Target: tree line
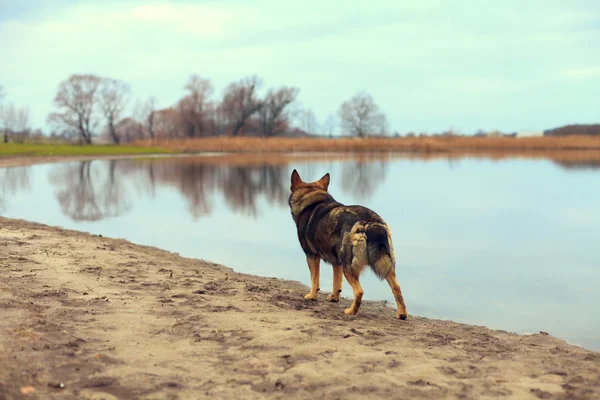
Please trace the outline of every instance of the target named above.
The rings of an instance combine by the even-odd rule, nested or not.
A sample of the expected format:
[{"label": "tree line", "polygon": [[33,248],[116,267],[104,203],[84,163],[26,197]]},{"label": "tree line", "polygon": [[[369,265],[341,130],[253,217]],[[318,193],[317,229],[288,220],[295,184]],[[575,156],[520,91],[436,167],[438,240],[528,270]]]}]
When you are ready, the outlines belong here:
[{"label": "tree line", "polygon": [[6,91],[2,85],[0,85],[0,131],[2,134],[2,142],[7,143],[10,135],[15,142],[24,142],[31,133],[29,113],[29,107],[25,106],[18,106],[13,103],[3,104],[7,94]]},{"label": "tree line", "polygon": [[[317,134],[332,136],[338,124],[344,134],[364,137],[370,135],[387,134],[387,120],[371,96],[365,92],[360,92],[342,104],[337,113],[328,115],[323,124],[319,124],[313,112],[298,106],[299,88],[288,86],[269,88],[261,94],[263,81],[255,75],[245,77],[226,86],[220,95],[216,95],[212,82],[198,75],[191,75],[184,86],[185,95],[170,107],[158,109],[156,98],[152,97],[144,101],[137,100],[130,112],[126,113],[131,101],[131,86],[121,80],[89,74],[73,74],[59,84],[53,103],[55,110],[46,118],[54,134],[76,140],[83,144],[91,144],[97,136],[106,138],[115,145],[142,139],[169,139],[226,136],[301,136]],[[6,136],[10,134],[16,137],[16,132],[28,130],[23,123],[10,122],[19,119],[12,115],[22,115],[13,108],[10,112],[3,112],[11,118],[0,118]],[[0,88],[0,102],[6,92]],[[25,120],[28,127],[28,108]]]}]

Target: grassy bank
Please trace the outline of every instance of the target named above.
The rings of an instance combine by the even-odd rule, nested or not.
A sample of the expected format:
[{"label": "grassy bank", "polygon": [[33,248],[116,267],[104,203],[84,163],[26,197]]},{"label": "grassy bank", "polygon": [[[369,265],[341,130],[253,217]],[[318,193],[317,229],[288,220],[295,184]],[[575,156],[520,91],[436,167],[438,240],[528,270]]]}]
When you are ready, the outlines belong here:
[{"label": "grassy bank", "polygon": [[193,139],[141,141],[135,144],[142,146],[156,146],[184,152],[243,152],[248,153],[271,152],[308,152],[389,151],[397,151],[419,153],[443,152],[447,153],[500,152],[518,152],[600,150],[600,137],[578,136],[565,137],[494,138],[484,137],[426,137],[404,138],[370,138],[366,139],[350,138],[329,139],[325,138],[258,138],[242,137],[236,138],[228,137]]},{"label": "grassy bank", "polygon": [[7,144],[0,144],[0,157],[15,156],[102,156],[117,155],[158,154],[173,153],[177,150],[153,146],[124,146],[102,145],[88,145],[52,144],[23,144],[9,143]]}]

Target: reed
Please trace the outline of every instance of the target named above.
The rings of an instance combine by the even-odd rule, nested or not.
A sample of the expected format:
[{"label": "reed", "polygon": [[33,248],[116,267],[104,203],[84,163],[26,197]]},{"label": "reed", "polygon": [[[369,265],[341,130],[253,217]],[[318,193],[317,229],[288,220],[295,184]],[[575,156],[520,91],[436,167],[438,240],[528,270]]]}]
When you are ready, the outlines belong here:
[{"label": "reed", "polygon": [[364,139],[356,138],[282,138],[226,137],[166,140],[146,140],[135,142],[137,146],[165,148],[180,152],[233,152],[237,153],[294,152],[389,152],[430,153],[434,152],[457,153],[531,152],[552,151],[569,151],[600,150],[600,137],[580,136],[570,136],[568,137],[529,137],[525,138],[487,137],[459,137],[369,138]]}]

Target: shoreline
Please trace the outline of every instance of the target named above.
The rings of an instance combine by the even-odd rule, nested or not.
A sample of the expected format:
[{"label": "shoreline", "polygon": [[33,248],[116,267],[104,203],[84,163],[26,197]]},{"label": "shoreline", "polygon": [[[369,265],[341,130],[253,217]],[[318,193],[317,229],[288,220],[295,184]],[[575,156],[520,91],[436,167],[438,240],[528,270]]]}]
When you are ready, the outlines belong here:
[{"label": "shoreline", "polygon": [[600,168],[600,145],[599,148],[566,149],[505,149],[501,148],[493,149],[477,148],[453,150],[438,150],[424,151],[420,149],[401,148],[384,150],[380,149],[355,149],[351,150],[286,148],[264,151],[260,149],[253,151],[243,151],[233,148],[202,148],[185,150],[172,153],[76,155],[34,155],[22,154],[4,155],[0,153],[0,168],[9,167],[18,167],[39,164],[100,160],[130,160],[153,159],[188,158],[202,159],[208,163],[228,163],[238,165],[254,165],[258,164],[281,165],[296,161],[306,161],[333,160],[337,161],[350,160],[359,162],[380,161],[399,159],[424,160],[461,160],[472,159],[498,161],[515,159],[530,160],[544,160],[568,167],[581,167]]},{"label": "shoreline", "polygon": [[40,164],[45,164],[67,162],[89,161],[96,160],[121,160],[134,159],[153,158],[176,157],[184,156],[184,154],[173,153],[171,154],[158,154],[119,155],[81,155],[65,156],[61,155],[51,156],[13,155],[7,156],[0,155],[0,168],[11,167],[23,167]]},{"label": "shoreline", "polygon": [[308,287],[297,282],[242,274],[208,261],[185,258],[160,249],[46,225],[0,217],[0,266],[0,308],[3,312],[0,328],[0,367],[0,395],[14,399],[31,387],[40,398],[59,396],[65,398],[192,398],[199,396],[251,398],[304,398],[311,396],[338,398],[388,398],[398,392],[410,398],[468,398],[512,396],[522,398],[600,398],[600,355],[546,334],[521,335],[484,327],[409,315],[408,321],[394,320],[394,308],[381,302],[365,301],[357,317],[342,314],[352,300],[344,297],[340,303],[327,303],[324,291],[317,302],[303,300]]}]

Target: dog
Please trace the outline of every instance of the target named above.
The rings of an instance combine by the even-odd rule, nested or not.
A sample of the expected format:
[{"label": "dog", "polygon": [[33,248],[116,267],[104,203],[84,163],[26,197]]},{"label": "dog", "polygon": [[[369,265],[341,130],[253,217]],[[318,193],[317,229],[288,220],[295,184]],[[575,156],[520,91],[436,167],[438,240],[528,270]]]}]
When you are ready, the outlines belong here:
[{"label": "dog", "polygon": [[329,172],[316,182],[304,182],[294,168],[291,177],[289,204],[292,216],[297,228],[298,239],[306,257],[311,277],[311,289],[304,299],[317,300],[320,289],[320,260],[325,261],[333,266],[333,290],[326,300],[333,302],[339,302],[344,276],[352,288],[354,297],[352,305],[343,311],[350,316],[358,313],[364,293],[359,281],[359,276],[366,267],[370,266],[375,275],[381,279],[386,279],[392,290],[397,306],[396,318],[404,320],[408,315],[400,287],[396,279],[395,268],[395,258],[390,229],[381,217],[373,211],[365,207],[357,205],[346,206],[336,201],[328,192],[330,177]]}]

